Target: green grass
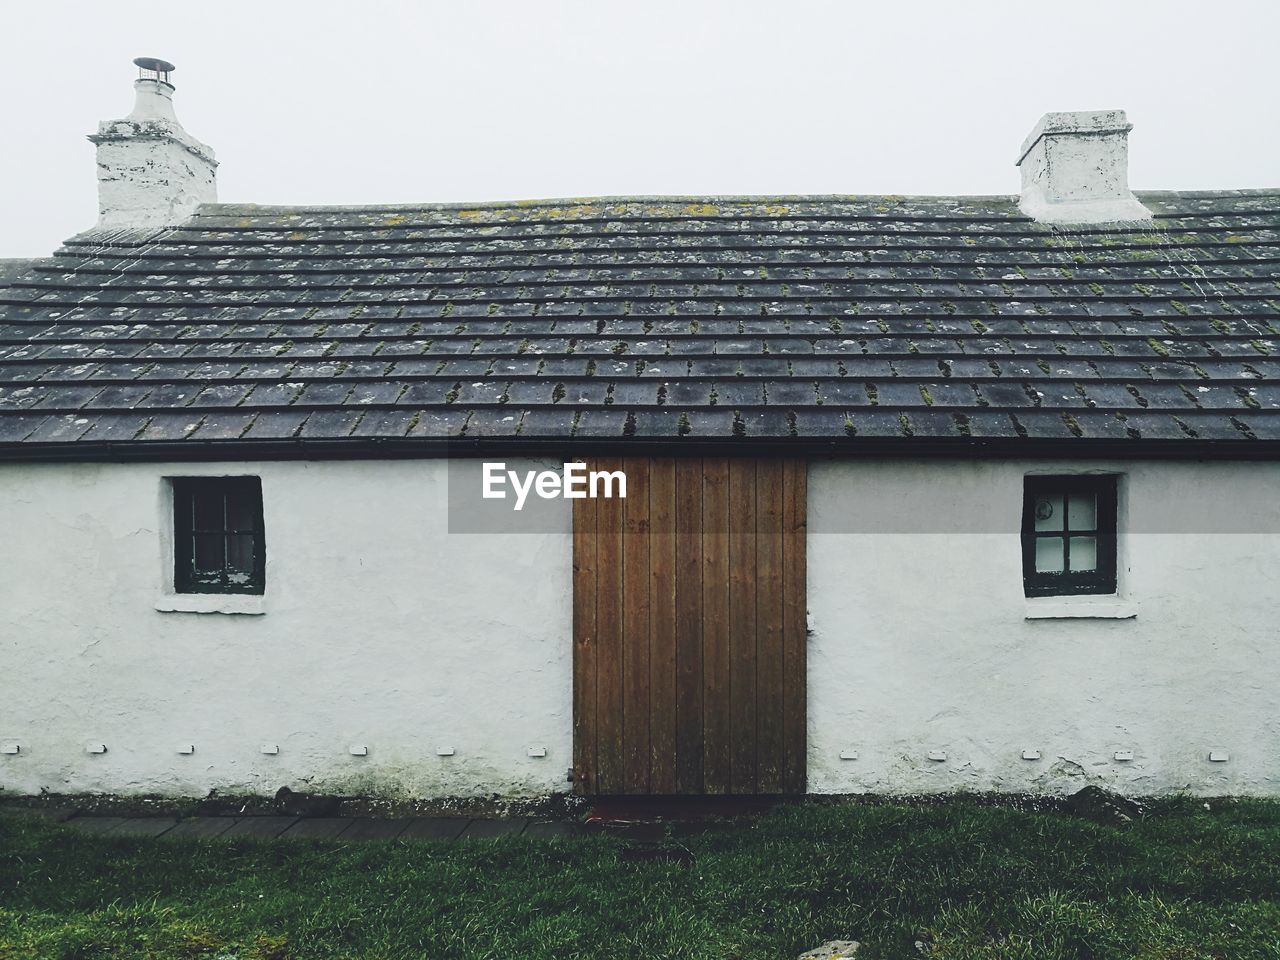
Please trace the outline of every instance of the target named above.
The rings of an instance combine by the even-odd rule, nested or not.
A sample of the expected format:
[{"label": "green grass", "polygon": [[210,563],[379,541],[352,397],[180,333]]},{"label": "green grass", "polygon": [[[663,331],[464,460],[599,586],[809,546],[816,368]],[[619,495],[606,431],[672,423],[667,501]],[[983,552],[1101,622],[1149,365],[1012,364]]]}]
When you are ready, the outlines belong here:
[{"label": "green grass", "polygon": [[682,840],[697,858],[692,867],[660,862],[621,863],[618,839],[602,836],[551,842],[511,838],[440,846],[424,843],[346,845],[317,842],[180,842],[87,836],[23,815],[0,816],[0,958],[260,958],[613,958],[753,958],[785,960],[827,939],[855,938],[869,944],[868,957],[916,957],[915,940],[924,940],[932,957],[1100,960],[1104,958],[1257,960],[1280,958],[1280,803],[1172,800],[1144,821],[1116,829],[1052,813],[1032,813],[959,799],[936,805],[876,804],[805,805],[782,810],[747,828],[718,830]]}]

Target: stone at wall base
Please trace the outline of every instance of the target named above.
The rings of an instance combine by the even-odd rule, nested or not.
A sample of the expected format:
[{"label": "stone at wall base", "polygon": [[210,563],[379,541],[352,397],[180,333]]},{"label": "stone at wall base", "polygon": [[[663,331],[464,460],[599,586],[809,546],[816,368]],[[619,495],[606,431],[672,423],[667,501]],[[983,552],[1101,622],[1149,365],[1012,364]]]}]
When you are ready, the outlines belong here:
[{"label": "stone at wall base", "polygon": [[1145,812],[1141,804],[1135,801],[1104,790],[1096,786],[1091,785],[1083,788],[1068,798],[1063,806],[1068,812],[1104,825],[1119,826],[1140,818]]},{"label": "stone at wall base", "polygon": [[860,949],[860,943],[856,941],[844,940],[838,940],[825,943],[800,955],[799,960],[843,960],[855,957]]}]

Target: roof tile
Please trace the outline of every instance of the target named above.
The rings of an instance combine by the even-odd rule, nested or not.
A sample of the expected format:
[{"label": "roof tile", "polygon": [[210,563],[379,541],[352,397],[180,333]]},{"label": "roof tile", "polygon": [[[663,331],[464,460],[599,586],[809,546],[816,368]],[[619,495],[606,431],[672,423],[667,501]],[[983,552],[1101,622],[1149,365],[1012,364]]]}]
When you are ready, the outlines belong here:
[{"label": "roof tile", "polygon": [[407,439],[714,440],[776,439],[830,443],[951,441],[1116,441],[1276,440],[1280,388],[1280,193],[1227,191],[1214,194],[1143,194],[1158,216],[1155,227],[1078,230],[1067,236],[1022,217],[1011,198],[791,198],[636,200],[382,209],[207,206],[179,228],[134,239],[87,233],[0,279],[0,445],[219,440]]}]

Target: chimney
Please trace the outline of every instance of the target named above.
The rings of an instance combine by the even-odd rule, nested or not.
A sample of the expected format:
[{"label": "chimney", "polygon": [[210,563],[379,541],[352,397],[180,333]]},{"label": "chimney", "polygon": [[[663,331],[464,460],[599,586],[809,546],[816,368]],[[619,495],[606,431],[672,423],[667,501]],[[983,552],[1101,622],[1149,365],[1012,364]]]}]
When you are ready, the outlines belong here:
[{"label": "chimney", "polygon": [[97,146],[99,213],[98,228],[147,229],[177,224],[188,218],[199,204],[216,201],[215,162],[213,150],[186,133],[175,116],[172,99],[175,86],[169,80],[175,65],[155,58],[141,57],[133,61],[139,68],[139,77],[134,83],[136,102],[133,110],[125,119],[100,122],[97,133],[87,138]]},{"label": "chimney", "polygon": [[1044,224],[1097,224],[1151,220],[1151,213],[1129,192],[1127,138],[1132,127],[1122,110],[1046,113],[1022,145],[1017,166],[1021,167],[1022,187],[1019,207],[1023,213]]}]

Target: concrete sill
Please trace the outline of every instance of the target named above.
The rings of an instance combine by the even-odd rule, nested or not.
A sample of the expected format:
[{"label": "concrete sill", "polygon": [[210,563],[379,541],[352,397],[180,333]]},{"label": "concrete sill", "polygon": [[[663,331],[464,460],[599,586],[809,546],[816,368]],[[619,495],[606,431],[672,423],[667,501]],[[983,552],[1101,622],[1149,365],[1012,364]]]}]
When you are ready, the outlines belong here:
[{"label": "concrete sill", "polygon": [[155,610],[162,612],[180,612],[184,613],[262,615],[266,613],[264,597],[247,595],[187,594],[166,594],[156,601]]},{"label": "concrete sill", "polygon": [[1103,596],[1085,597],[1052,597],[1026,599],[1025,619],[1132,619],[1137,617],[1136,604],[1113,596]]}]

